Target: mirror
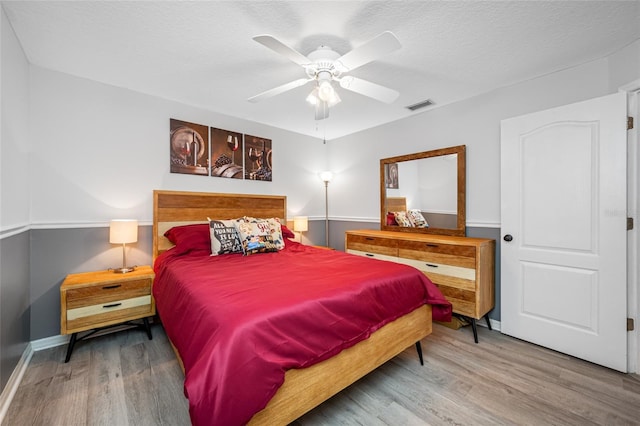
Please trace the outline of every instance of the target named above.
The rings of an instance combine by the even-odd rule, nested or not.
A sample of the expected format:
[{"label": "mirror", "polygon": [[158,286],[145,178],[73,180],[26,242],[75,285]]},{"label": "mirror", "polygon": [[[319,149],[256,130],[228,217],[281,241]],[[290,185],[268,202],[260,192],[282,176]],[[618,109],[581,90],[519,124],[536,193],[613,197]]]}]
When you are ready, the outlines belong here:
[{"label": "mirror", "polygon": [[[446,235],[465,236],[466,232],[466,145],[452,147],[383,159],[380,160],[380,179],[381,209],[380,224],[382,230]],[[388,212],[409,212],[410,210],[419,211],[428,226],[408,226],[410,222],[403,221],[402,218],[388,217]],[[420,214],[411,222],[420,225]],[[398,224],[404,222],[404,227]]]}]

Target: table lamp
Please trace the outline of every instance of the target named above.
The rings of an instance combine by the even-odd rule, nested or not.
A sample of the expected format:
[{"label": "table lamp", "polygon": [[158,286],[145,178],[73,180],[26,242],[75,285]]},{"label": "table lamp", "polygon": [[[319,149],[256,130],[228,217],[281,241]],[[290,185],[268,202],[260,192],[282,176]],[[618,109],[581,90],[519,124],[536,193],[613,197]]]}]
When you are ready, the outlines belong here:
[{"label": "table lamp", "polygon": [[113,269],[114,273],[125,273],[132,272],[136,267],[126,267],[126,243],[133,243],[137,242],[138,236],[138,221],[131,219],[118,219],[110,221],[110,232],[109,241],[113,244],[122,244],[123,256],[123,260],[122,267]]},{"label": "table lamp", "polygon": [[294,219],[293,230],[300,233],[300,242],[302,242],[302,233],[308,231],[308,217],[306,216],[295,216]]}]

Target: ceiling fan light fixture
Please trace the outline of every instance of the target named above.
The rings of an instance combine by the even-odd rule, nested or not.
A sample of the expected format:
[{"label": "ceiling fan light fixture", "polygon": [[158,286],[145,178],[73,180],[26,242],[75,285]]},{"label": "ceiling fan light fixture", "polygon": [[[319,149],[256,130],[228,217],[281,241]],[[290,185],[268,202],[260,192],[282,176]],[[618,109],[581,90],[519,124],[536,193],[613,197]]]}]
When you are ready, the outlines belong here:
[{"label": "ceiling fan light fixture", "polygon": [[331,98],[335,96],[335,91],[333,87],[329,81],[322,81],[319,85],[318,94],[319,98],[325,102],[329,102]]},{"label": "ceiling fan light fixture", "polygon": [[319,90],[316,86],[307,97],[306,100],[308,103],[314,106],[317,105],[320,99],[318,95]]},{"label": "ceiling fan light fixture", "polygon": [[327,102],[328,106],[328,107],[332,107],[336,105],[341,102],[341,99],[335,90],[334,90],[332,95]]}]

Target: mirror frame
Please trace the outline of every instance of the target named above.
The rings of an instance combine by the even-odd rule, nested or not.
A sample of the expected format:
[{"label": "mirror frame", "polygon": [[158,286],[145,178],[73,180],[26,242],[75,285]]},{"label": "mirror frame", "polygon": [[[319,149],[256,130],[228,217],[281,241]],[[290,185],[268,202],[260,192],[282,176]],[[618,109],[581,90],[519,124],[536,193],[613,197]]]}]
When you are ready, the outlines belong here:
[{"label": "mirror frame", "polygon": [[[432,234],[443,235],[462,236],[466,235],[466,145],[460,145],[451,147],[381,159],[380,162],[380,230]],[[442,156],[452,154],[457,154],[457,227],[449,229],[445,228],[423,228],[392,226],[386,226],[386,215],[385,202],[386,198],[385,173],[385,165],[400,162]]]}]

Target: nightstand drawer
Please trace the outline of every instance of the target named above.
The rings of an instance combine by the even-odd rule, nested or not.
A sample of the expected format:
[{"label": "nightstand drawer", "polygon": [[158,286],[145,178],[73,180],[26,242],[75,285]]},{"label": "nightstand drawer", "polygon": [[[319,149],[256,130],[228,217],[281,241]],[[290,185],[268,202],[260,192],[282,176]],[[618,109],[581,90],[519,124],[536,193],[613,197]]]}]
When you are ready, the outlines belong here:
[{"label": "nightstand drawer", "polygon": [[67,320],[68,322],[79,318],[98,315],[138,307],[146,307],[147,311],[151,312],[151,296],[147,295],[128,299],[110,301],[106,303],[79,307],[77,308],[67,310]]},{"label": "nightstand drawer", "polygon": [[152,281],[150,278],[108,283],[91,285],[86,287],[70,289],[66,291],[66,306],[67,310],[90,306],[97,305],[124,299],[129,299],[151,295],[151,285]]}]

